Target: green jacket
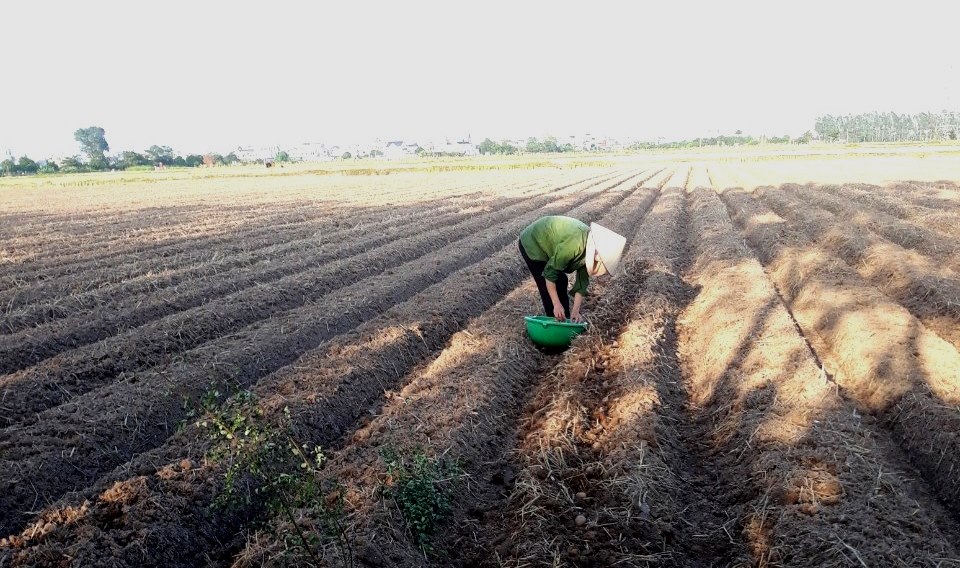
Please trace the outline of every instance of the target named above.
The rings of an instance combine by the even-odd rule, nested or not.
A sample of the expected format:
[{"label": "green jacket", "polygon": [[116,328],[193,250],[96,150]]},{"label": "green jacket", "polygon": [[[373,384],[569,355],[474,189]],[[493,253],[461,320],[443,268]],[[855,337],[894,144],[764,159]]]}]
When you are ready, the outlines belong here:
[{"label": "green jacket", "polygon": [[542,274],[545,279],[555,283],[560,273],[569,273],[576,272],[576,281],[570,290],[571,294],[579,293],[586,297],[589,278],[585,264],[587,237],[590,227],[576,219],[564,216],[545,216],[526,227],[520,234],[520,241],[527,254],[532,260],[545,261],[546,265]]}]

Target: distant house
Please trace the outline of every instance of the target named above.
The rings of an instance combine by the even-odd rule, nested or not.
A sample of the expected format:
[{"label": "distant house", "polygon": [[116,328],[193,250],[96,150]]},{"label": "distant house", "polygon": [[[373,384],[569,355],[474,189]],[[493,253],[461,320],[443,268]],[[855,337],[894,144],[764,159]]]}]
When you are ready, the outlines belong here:
[{"label": "distant house", "polygon": [[238,147],[234,153],[241,162],[251,162],[256,160],[257,158],[255,149],[251,147]]},{"label": "distant house", "polygon": [[572,140],[571,143],[575,149],[586,151],[597,150],[600,146],[601,141],[594,135],[589,133],[571,136]]},{"label": "distant house", "polygon": [[241,162],[247,163],[274,159],[277,153],[281,149],[277,146],[257,147],[238,147],[234,153]]},{"label": "distant house", "polygon": [[479,155],[479,148],[473,144],[469,136],[465,139],[459,140],[452,142],[447,138],[444,143],[434,145],[433,152],[452,155],[473,156]]},{"label": "distant house", "polygon": [[404,145],[403,141],[388,141],[384,146],[382,151],[385,158],[390,159],[398,159],[407,155],[404,149]]},{"label": "distant house", "polygon": [[315,142],[305,142],[292,147],[286,150],[291,159],[295,161],[325,161],[339,156],[332,156],[329,149],[323,143]]}]

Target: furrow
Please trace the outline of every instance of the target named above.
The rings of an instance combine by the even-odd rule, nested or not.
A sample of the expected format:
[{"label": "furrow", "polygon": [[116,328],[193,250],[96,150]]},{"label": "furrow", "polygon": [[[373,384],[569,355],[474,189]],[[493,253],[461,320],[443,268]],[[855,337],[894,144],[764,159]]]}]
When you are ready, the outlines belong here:
[{"label": "furrow", "polygon": [[[884,187],[866,184],[845,184],[841,186],[826,185],[819,187],[837,197],[846,199],[858,205],[863,205],[872,209],[925,227],[929,227],[954,238],[960,238],[960,202],[949,205],[936,202],[925,205],[912,202],[906,196],[914,192],[914,186],[900,184]],[[914,197],[922,200],[922,195]]]},{"label": "furrow", "polygon": [[910,181],[912,182],[899,182],[892,185],[891,189],[908,200],[919,205],[936,209],[954,210],[960,206],[960,191],[957,184],[951,181],[931,182]]},{"label": "furrow", "polygon": [[[360,219],[346,227],[322,227],[306,221],[294,231],[273,230],[266,238],[240,237],[223,247],[197,247],[196,254],[151,258],[131,261],[137,274],[119,281],[113,272],[119,266],[108,266],[92,273],[83,273],[34,284],[7,303],[7,312],[0,321],[4,333],[11,334],[100,308],[108,307],[139,294],[156,293],[183,283],[216,276],[223,280],[232,280],[235,274],[241,274],[290,255],[309,254],[312,244],[316,249],[326,243],[346,240],[361,227],[365,232],[389,229],[405,219],[415,219],[421,214],[411,210],[405,214],[394,215],[381,212]],[[461,206],[438,203],[434,206],[438,215],[453,215]]]},{"label": "furrow", "polygon": [[[346,445],[332,456],[323,476],[347,484],[346,491],[355,496],[350,503],[359,561],[396,566],[417,565],[424,560],[416,545],[402,533],[403,522],[380,506],[378,491],[384,470],[380,449],[391,448],[405,455],[420,450],[458,462],[471,482],[452,503],[454,514],[435,544],[446,565],[475,565],[487,559],[496,539],[502,538],[502,531],[477,538],[481,519],[496,517],[512,475],[507,461],[520,411],[548,361],[532,347],[523,330],[522,317],[533,304],[533,287],[524,286],[473,321],[463,332],[457,333],[437,358],[428,360],[403,379],[404,388],[395,390],[388,383],[386,395],[371,412],[377,417],[342,442]],[[600,222],[615,230],[630,232],[655,199],[656,190],[642,189],[614,207]],[[274,555],[281,542],[266,543],[253,539],[239,556],[239,565],[254,565]],[[326,439],[325,428],[314,425],[301,436],[313,441]],[[604,326],[611,313],[590,310],[593,325]],[[599,210],[571,211],[572,217],[592,219]],[[312,412],[324,425],[333,409],[318,412]],[[273,519],[279,530],[289,530],[283,519]],[[516,257],[514,246],[505,252]]]},{"label": "furrow", "polygon": [[844,219],[847,226],[854,227],[862,231],[870,231],[904,248],[913,249],[956,272],[960,272],[960,244],[955,238],[940,234],[936,231],[895,217],[889,214],[860,209],[852,206],[851,202],[837,198],[825,192],[788,184],[783,186],[784,190],[799,196],[808,204],[822,208]]},{"label": "furrow", "polygon": [[681,564],[669,520],[676,515],[676,473],[664,462],[656,432],[663,427],[656,410],[657,396],[651,375],[665,370],[669,354],[660,350],[670,311],[676,311],[683,292],[673,264],[677,261],[682,190],[674,186],[665,190],[633,236],[627,258],[631,268],[605,291],[604,322],[571,349],[557,368],[542,382],[525,413],[517,458],[520,468],[503,517],[495,515],[487,523],[493,527],[507,525],[494,557],[485,559],[484,565],[528,566]]},{"label": "furrow", "polygon": [[[313,235],[308,238],[269,248],[252,255],[227,255],[228,261],[205,264],[198,270],[174,273],[168,281],[183,283],[165,290],[156,283],[147,284],[143,290],[151,293],[148,299],[135,294],[128,299],[90,313],[73,313],[71,317],[6,336],[0,336],[0,372],[14,372],[60,353],[119,334],[165,316],[206,304],[226,295],[237,293],[254,286],[262,286],[340,259],[374,250],[379,246],[433,230],[439,230],[477,216],[522,203],[522,199],[507,199],[469,210],[454,206],[447,215],[441,207],[426,222],[413,222],[422,218],[422,211],[405,217],[394,217],[323,236]],[[77,312],[64,303],[62,309]],[[291,255],[290,260],[278,255]],[[232,264],[239,267],[229,271]]]},{"label": "furrow", "polygon": [[[906,308],[929,328],[954,345],[960,348],[960,278],[951,270],[943,268],[926,257],[912,250],[899,247],[867,231],[850,230],[846,223],[847,219],[808,205],[805,200],[794,193],[774,188],[761,188],[756,192],[776,213],[803,231],[811,240],[839,257],[868,281]],[[805,189],[802,196],[811,190]]]},{"label": "furrow", "polygon": [[[875,442],[877,431],[854,416],[853,408],[838,396],[753,253],[735,232],[723,204],[712,189],[700,188],[689,194],[693,261],[684,276],[699,292],[677,321],[687,423],[680,428],[693,454],[702,457],[703,474],[688,480],[695,490],[720,504],[724,517],[694,521],[693,533],[714,533],[711,546],[691,552],[725,560],[716,564],[823,566],[842,563],[850,545],[868,565],[879,565],[896,557],[902,565],[934,564],[941,558],[957,557],[950,534],[940,531],[938,515],[916,514],[908,485],[902,484],[891,494],[876,494],[871,485],[888,467],[884,450]],[[688,501],[690,517],[697,519],[702,498]],[[714,551],[719,544],[730,556]]]},{"label": "furrow", "polygon": [[[317,300],[329,291],[380,273],[388,274],[398,265],[492,223],[499,222],[549,204],[559,198],[555,195],[543,195],[458,224],[434,229],[426,243],[419,225],[413,226],[414,234],[363,253],[366,241],[360,241],[358,246],[337,244],[337,262],[316,263],[319,267],[285,277],[270,284],[262,284],[149,322],[142,326],[60,354],[34,366],[0,378],[0,406],[4,411],[0,424],[12,424],[25,420],[32,415],[110,382],[117,376],[167,361],[174,355],[222,335],[266,318],[282,310],[292,309]],[[5,355],[12,365],[42,350],[42,337],[31,343],[21,343]],[[592,183],[571,186],[561,193],[574,194],[579,190],[594,187]],[[150,314],[148,306],[135,306],[136,312]],[[155,309],[164,310],[165,302],[158,302]],[[47,344],[52,351],[56,349],[56,342]]]},{"label": "furrow", "polygon": [[[29,267],[21,267],[29,274],[40,270],[40,275],[57,267],[76,273],[78,263],[97,261],[102,264],[106,259],[150,253],[154,256],[184,243],[188,245],[192,243],[209,245],[208,240],[221,238],[224,234],[238,235],[237,229],[249,238],[271,234],[264,226],[275,228],[297,226],[286,222],[293,212],[319,222],[335,220],[339,214],[335,211],[314,209],[314,202],[298,201],[278,205],[274,202],[260,205],[255,213],[245,206],[233,206],[226,209],[195,209],[195,216],[203,215],[199,225],[179,223],[170,227],[171,234],[139,234],[153,229],[139,229],[144,223],[144,211],[120,214],[120,221],[104,220],[94,227],[100,231],[108,230],[114,233],[125,228],[127,224],[134,226],[134,231],[100,240],[95,234],[92,239],[77,233],[77,224],[72,220],[50,220],[30,234],[41,234],[50,227],[69,227],[70,232],[59,239],[46,237],[42,244],[47,252]],[[381,195],[382,203],[395,194],[402,194],[413,187],[397,187]],[[333,202],[337,210],[354,208],[353,204]],[[384,213],[399,207],[391,204],[377,207]],[[452,198],[450,191],[432,192],[439,196]],[[66,249],[57,247],[61,240],[71,245]],[[456,198],[462,197],[465,188],[458,188]],[[13,242],[14,246],[25,247],[30,244]],[[94,252],[94,258],[83,257],[89,251]],[[78,236],[84,239],[76,246]]]},{"label": "furrow", "polygon": [[[0,522],[6,532],[18,529],[36,507],[56,499],[65,492],[85,486],[110,469],[162,443],[186,415],[189,404],[211,388],[245,387],[296,359],[299,354],[353,328],[450,274],[482,259],[512,240],[522,227],[540,215],[561,212],[605,192],[605,188],[579,192],[475,233],[398,267],[394,271],[369,278],[323,297],[322,301],[278,315],[184,353],[178,360],[128,377],[41,414],[37,422],[0,431],[0,482],[6,486],[0,493]],[[606,192],[603,199],[617,199],[620,192]]]},{"label": "furrow", "polygon": [[[808,340],[838,384],[841,393],[855,405],[857,410],[875,416],[909,458],[893,460],[906,475],[890,469],[890,480],[901,479],[906,485],[911,467],[916,467],[936,496],[956,516],[960,511],[960,398],[960,356],[955,348],[928,330],[902,306],[892,302],[828,252],[810,242],[806,236],[742,190],[724,190],[723,199],[750,244],[760,258]],[[904,493],[921,504],[919,508],[935,513],[937,507],[924,487],[915,487]],[[948,519],[940,522],[942,531],[956,535],[957,523]],[[870,416],[865,416],[862,423],[869,424]]]},{"label": "furrow", "polygon": [[47,299],[90,292],[103,295],[111,284],[121,284],[133,278],[154,276],[169,271],[204,263],[219,257],[248,253],[267,247],[301,239],[317,238],[320,233],[341,231],[352,226],[388,223],[399,217],[417,215],[426,207],[455,207],[461,203],[458,197],[401,207],[393,206],[379,206],[366,209],[333,205],[338,211],[333,215],[327,208],[299,207],[285,213],[275,219],[269,217],[257,219],[256,225],[237,230],[219,227],[214,235],[188,236],[179,238],[176,243],[164,245],[151,244],[132,251],[113,251],[104,256],[65,265],[59,269],[37,270],[32,273],[20,273],[13,276],[19,284],[15,290],[0,295],[0,304],[8,311]]},{"label": "furrow", "polygon": [[[279,411],[278,403],[292,409],[291,415],[310,438],[326,445],[340,437],[361,417],[368,406],[382,403],[383,390],[401,379],[405,371],[437,349],[469,318],[483,311],[523,276],[523,265],[517,261],[516,247],[512,244],[484,262],[465,268],[386,311],[382,317],[368,322],[334,339],[291,365],[264,379],[255,387],[269,409]],[[168,487],[141,504],[141,508],[160,514],[186,506],[203,512],[215,495],[205,492],[197,502],[196,487],[217,486],[222,469],[192,472],[188,479],[163,479],[160,471],[150,482]],[[202,444],[181,442],[184,435],[197,435],[195,430],[181,435],[159,451],[144,454],[99,483],[94,494],[113,482],[172,459],[181,460],[184,447],[201,449],[192,456],[197,461],[202,457]],[[196,546],[190,554],[202,555],[214,543],[203,541],[232,527],[197,514],[188,516],[200,525],[192,528]],[[626,195],[621,192],[608,192],[572,210],[571,214],[595,214],[617,204]],[[188,481],[194,495],[184,502],[183,485]],[[130,548],[129,553],[144,554],[141,544]],[[156,499],[172,501],[169,506],[156,503]],[[135,522],[136,512],[130,512],[131,523]]]},{"label": "furrow", "polygon": [[[459,198],[421,205],[412,209],[372,210],[336,220],[328,232],[308,223],[300,223],[304,226],[296,232],[273,231],[270,238],[252,241],[248,237],[229,246],[202,251],[203,262],[191,264],[186,257],[138,260],[136,271],[144,275],[113,284],[103,284],[116,278],[113,267],[103,268],[104,275],[97,277],[88,273],[34,285],[16,298],[18,302],[31,302],[17,309],[11,303],[7,305],[8,313],[0,321],[0,332],[16,332],[52,321],[107,307],[116,312],[124,308],[114,306],[121,300],[147,293],[155,295],[183,283],[191,283],[216,275],[222,289],[236,291],[244,286],[229,287],[238,278],[252,270],[272,267],[274,272],[285,269],[296,270],[296,262],[303,263],[314,249],[351,239],[354,233],[379,232],[389,230],[402,221],[421,218],[423,206],[434,210],[434,223],[439,221],[441,216],[471,211],[478,212],[493,202],[475,195],[473,201],[464,202]],[[535,190],[520,192],[505,191],[497,206],[504,206],[543,189],[564,189],[538,185]],[[285,255],[295,255],[295,264],[278,266],[275,261]],[[214,298],[223,293],[211,292]],[[175,296],[175,290],[164,292]]]}]

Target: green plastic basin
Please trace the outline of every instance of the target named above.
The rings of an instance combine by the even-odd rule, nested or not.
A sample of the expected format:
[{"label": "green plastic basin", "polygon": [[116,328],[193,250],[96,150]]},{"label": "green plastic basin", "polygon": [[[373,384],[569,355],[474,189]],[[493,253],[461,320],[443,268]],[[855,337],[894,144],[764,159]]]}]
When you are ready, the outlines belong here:
[{"label": "green plastic basin", "polygon": [[587,323],[561,322],[550,316],[542,315],[540,316],[525,316],[526,328],[529,336],[536,344],[546,347],[564,347],[569,345],[573,338],[587,329]]}]

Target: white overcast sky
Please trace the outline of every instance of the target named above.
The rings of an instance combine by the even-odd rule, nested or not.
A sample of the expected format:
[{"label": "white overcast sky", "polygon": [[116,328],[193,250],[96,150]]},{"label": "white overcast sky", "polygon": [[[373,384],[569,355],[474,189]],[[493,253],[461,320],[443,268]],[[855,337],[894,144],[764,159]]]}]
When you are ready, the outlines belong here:
[{"label": "white overcast sky", "polygon": [[645,139],[690,137],[713,133],[800,134],[821,114],[889,110],[907,112],[958,110],[957,19],[950,2],[765,1],[553,2],[476,0],[468,2],[359,2],[75,1],[6,1],[0,14],[0,52],[5,62],[0,83],[0,150],[39,157],[78,153],[72,131],[92,124],[105,128],[112,153],[161,143],[182,152],[228,151],[239,145],[293,144],[306,141],[332,142],[465,135],[494,138],[592,133]]}]

